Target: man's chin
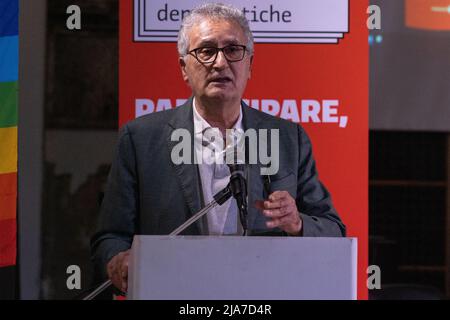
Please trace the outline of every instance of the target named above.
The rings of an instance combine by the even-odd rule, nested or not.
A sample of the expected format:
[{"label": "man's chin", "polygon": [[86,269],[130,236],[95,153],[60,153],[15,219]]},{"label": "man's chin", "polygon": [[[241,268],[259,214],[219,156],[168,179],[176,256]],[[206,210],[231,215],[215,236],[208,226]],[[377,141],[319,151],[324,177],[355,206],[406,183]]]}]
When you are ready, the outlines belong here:
[{"label": "man's chin", "polygon": [[230,94],[230,91],[228,90],[213,90],[207,94],[206,97],[211,100],[232,100],[232,99],[234,96]]}]

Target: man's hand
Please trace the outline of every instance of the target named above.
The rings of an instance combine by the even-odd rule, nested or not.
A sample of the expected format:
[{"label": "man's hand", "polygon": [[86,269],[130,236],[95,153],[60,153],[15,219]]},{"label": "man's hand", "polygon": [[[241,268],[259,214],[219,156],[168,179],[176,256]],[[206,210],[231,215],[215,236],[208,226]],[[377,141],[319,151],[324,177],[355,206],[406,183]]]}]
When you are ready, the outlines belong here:
[{"label": "man's hand", "polygon": [[119,289],[123,292],[127,292],[128,267],[129,260],[130,250],[125,251],[121,252],[115,256],[108,262],[107,267],[107,273],[114,286]]},{"label": "man's hand", "polygon": [[273,228],[277,227],[288,233],[290,235],[296,236],[301,235],[302,227],[302,221],[296,205],[295,199],[286,191],[274,191],[265,201],[261,200],[256,201],[255,204],[256,208],[260,209],[265,216],[272,219],[266,222],[267,228]]}]

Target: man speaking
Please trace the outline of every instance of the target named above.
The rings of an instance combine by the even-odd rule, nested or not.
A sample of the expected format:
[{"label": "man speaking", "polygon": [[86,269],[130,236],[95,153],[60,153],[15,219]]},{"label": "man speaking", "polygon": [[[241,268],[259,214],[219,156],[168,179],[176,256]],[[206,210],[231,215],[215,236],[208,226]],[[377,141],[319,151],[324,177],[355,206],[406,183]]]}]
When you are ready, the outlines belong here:
[{"label": "man speaking", "polygon": [[[279,138],[276,148],[278,166],[276,174],[261,174],[261,166],[257,164],[246,164],[248,212],[245,222],[249,235],[324,236],[345,236],[345,228],[332,204],[329,193],[318,179],[310,140],[301,126],[266,114],[248,107],[242,100],[246,85],[251,76],[254,53],[253,39],[247,19],[241,10],[227,5],[209,3],[195,8],[183,19],[178,38],[179,61],[183,78],[192,91],[192,96],[185,104],[174,109],[143,116],[124,125],[120,132],[118,145],[110,173],[101,209],[99,228],[92,240],[92,257],[97,269],[104,278],[109,278],[118,289],[126,292],[127,284],[129,251],[134,234],[162,235],[170,233],[212,200],[214,195],[230,182],[230,167],[219,161],[207,161],[211,154],[207,152],[195,152],[196,160],[189,163],[175,163],[173,157],[173,150],[177,143],[173,141],[174,131],[183,130],[191,135],[193,149],[207,150],[210,145],[221,156],[228,145],[226,137],[231,133],[249,130],[277,130]],[[183,235],[235,235],[242,234],[243,225],[235,199],[229,199],[185,230]]]}]

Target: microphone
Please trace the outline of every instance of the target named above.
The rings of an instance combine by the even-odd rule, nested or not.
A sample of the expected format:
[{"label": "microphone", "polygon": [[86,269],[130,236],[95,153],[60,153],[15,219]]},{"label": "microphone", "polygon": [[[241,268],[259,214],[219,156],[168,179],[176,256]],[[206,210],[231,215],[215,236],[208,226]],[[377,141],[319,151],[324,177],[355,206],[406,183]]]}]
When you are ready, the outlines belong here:
[{"label": "microphone", "polygon": [[228,164],[229,169],[231,174],[230,179],[230,186],[231,192],[233,196],[236,200],[237,204],[239,210],[241,223],[244,230],[244,236],[247,232],[247,185],[245,177],[245,164]]},{"label": "microphone", "polygon": [[243,235],[247,235],[247,182],[245,177],[246,161],[246,151],[245,144],[242,143],[242,138],[239,132],[232,131],[230,142],[227,138],[227,145],[223,151],[226,162],[230,170],[230,182],[229,184],[231,193],[236,200],[239,212],[241,224],[244,230]]}]

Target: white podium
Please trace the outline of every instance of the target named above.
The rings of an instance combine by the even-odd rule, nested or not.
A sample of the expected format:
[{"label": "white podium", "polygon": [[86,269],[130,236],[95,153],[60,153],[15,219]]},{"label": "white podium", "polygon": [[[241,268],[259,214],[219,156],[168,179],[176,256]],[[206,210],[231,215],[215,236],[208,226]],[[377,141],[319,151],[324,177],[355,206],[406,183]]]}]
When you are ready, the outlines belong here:
[{"label": "white podium", "polygon": [[321,299],[356,299],[357,259],[357,240],[353,238],[312,238],[290,237],[180,236],[135,236],[132,247],[129,269],[128,299],[173,300],[280,300]]}]

